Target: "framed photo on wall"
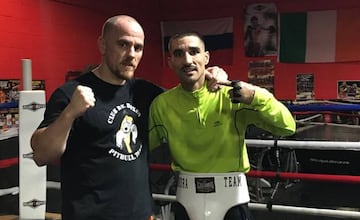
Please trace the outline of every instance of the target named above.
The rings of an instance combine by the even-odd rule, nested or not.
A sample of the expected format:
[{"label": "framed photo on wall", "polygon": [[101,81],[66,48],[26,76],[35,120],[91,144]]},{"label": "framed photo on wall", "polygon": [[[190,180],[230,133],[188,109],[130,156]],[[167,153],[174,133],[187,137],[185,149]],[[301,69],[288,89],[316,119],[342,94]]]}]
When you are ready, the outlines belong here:
[{"label": "framed photo on wall", "polygon": [[342,99],[359,100],[360,98],[360,81],[358,80],[341,80],[337,82],[337,97],[338,99]]},{"label": "framed photo on wall", "polygon": [[274,93],[274,64],[272,60],[261,60],[257,61],[250,61],[248,64],[248,82],[255,85],[265,88],[272,93]]},{"label": "framed photo on wall", "polygon": [[254,57],[273,56],[277,55],[277,29],[278,31],[277,22],[277,9],[275,3],[254,3],[246,6],[245,10],[244,35],[244,40],[245,56],[250,57]]},{"label": "framed photo on wall", "polygon": [[296,100],[313,100],[314,98],[314,74],[310,73],[298,73],[296,77],[297,92],[296,93]]},{"label": "framed photo on wall", "polygon": [[35,90],[45,90],[45,80],[33,80],[32,83],[32,89]]}]

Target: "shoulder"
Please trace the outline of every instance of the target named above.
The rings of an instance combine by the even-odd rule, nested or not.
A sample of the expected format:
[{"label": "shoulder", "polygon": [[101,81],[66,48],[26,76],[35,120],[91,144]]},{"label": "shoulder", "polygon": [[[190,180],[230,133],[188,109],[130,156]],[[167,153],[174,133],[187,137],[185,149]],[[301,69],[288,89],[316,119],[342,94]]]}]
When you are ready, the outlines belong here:
[{"label": "shoulder", "polygon": [[159,109],[168,109],[169,107],[169,103],[178,103],[180,100],[182,96],[182,95],[179,90],[178,87],[175,87],[165,91],[159,95],[153,100],[152,105],[151,105],[154,110],[154,108]]},{"label": "shoulder", "polygon": [[72,93],[77,86],[80,85],[84,85],[90,83],[94,78],[93,74],[90,72],[88,73],[86,73],[76,78],[66,82],[61,86],[60,85],[59,90],[68,91],[70,91]]},{"label": "shoulder", "polygon": [[71,81],[66,82],[56,89],[55,90],[52,94],[50,99],[54,99],[65,98],[70,99],[75,89],[78,84],[76,81],[71,80]]},{"label": "shoulder", "polygon": [[179,91],[177,87],[172,88],[167,90],[164,90],[163,93],[162,93],[155,99],[162,100],[169,99],[175,96],[178,96]]},{"label": "shoulder", "polygon": [[153,98],[157,96],[165,91],[165,89],[149,81],[143,79],[137,78],[136,78],[129,81],[130,85],[134,88],[133,89],[135,95],[145,96]]},{"label": "shoulder", "polygon": [[69,81],[60,86],[57,90],[60,90],[64,92],[71,92],[71,94],[74,90],[79,84],[80,83],[74,80],[70,80],[72,81]]},{"label": "shoulder", "polygon": [[72,94],[77,86],[80,85],[87,86],[93,89],[101,89],[101,90],[105,89],[108,84],[96,77],[94,73],[90,72],[87,72],[76,78],[66,82],[61,86],[58,89],[68,94]]},{"label": "shoulder", "polygon": [[84,74],[74,79],[68,81],[64,83],[56,89],[55,90],[51,95],[51,98],[54,99],[58,99],[65,98],[70,99],[75,89],[78,85],[88,85],[93,79],[92,73],[89,72],[89,73]]},{"label": "shoulder", "polygon": [[146,89],[148,90],[161,91],[161,92],[165,91],[165,89],[147,80],[138,78],[136,78],[132,80],[131,81],[135,87],[136,88]]}]

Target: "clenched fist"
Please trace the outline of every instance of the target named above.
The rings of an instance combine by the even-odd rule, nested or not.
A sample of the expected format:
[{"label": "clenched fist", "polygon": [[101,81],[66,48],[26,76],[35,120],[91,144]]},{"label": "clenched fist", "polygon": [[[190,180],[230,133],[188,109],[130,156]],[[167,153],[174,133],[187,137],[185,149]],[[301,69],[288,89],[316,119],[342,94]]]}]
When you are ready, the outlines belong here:
[{"label": "clenched fist", "polygon": [[70,102],[68,106],[69,110],[74,117],[75,118],[79,117],[80,116],[88,109],[94,106],[95,106],[95,97],[93,92],[91,88],[84,86],[78,85],[80,86],[77,86],[73,94]]}]

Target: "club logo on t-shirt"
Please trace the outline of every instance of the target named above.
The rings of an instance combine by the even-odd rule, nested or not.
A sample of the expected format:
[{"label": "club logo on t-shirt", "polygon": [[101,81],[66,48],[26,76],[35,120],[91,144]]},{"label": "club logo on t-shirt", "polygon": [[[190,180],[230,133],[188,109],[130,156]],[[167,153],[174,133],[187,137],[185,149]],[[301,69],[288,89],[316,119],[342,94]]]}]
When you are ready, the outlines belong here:
[{"label": "club logo on t-shirt", "polygon": [[127,161],[132,161],[138,158],[141,152],[142,146],[141,142],[138,139],[138,130],[135,121],[134,117],[139,117],[140,115],[139,111],[135,107],[128,103],[122,105],[116,106],[111,112],[109,116],[108,123],[112,124],[119,112],[123,113],[129,110],[137,114],[118,114],[123,116],[120,122],[119,127],[115,135],[115,142],[116,148],[109,149],[109,154],[119,159]]},{"label": "club logo on t-shirt", "polygon": [[121,125],[119,129],[116,134],[116,146],[120,148],[120,150],[125,151],[127,151],[127,153],[133,153],[132,144],[136,144],[136,140],[138,135],[137,127],[136,126],[133,122],[134,122],[133,118],[131,116],[125,115],[121,123]]}]

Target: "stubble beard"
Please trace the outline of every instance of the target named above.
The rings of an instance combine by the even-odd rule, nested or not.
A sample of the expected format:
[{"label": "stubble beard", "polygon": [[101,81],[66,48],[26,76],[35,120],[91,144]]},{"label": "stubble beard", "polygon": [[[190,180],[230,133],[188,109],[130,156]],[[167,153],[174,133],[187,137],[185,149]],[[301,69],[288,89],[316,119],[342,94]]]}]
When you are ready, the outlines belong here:
[{"label": "stubble beard", "polygon": [[120,80],[129,80],[133,78],[134,76],[134,71],[132,71],[128,70],[122,71],[118,69],[119,70],[112,70],[111,72],[113,75],[114,76]]}]

